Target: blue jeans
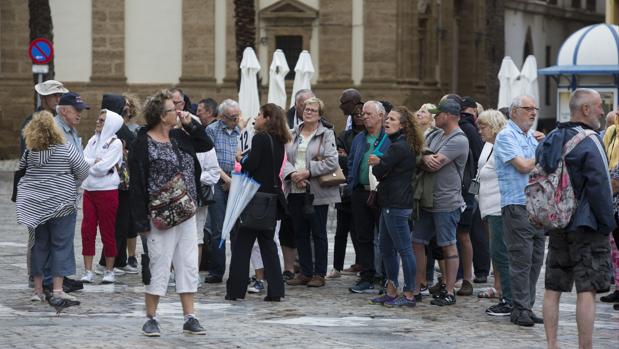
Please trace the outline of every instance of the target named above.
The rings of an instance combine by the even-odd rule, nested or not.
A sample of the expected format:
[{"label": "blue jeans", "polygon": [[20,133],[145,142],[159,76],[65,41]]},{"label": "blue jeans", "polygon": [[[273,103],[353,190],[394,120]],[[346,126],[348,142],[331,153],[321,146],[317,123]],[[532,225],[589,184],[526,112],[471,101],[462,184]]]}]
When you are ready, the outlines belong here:
[{"label": "blue jeans", "polygon": [[490,233],[490,251],[494,265],[500,276],[500,281],[502,292],[502,296],[508,303],[512,304],[512,296],[510,280],[510,270],[507,247],[504,239],[503,220],[502,216],[487,216]]},{"label": "blue jeans", "polygon": [[[328,205],[322,205],[314,206],[314,215],[308,218],[303,214],[304,194],[290,194],[288,197],[289,210],[295,226],[295,235],[300,266],[302,274],[309,277],[316,275],[324,277],[327,272],[328,243],[327,236],[326,227],[328,211]],[[314,253],[312,256],[312,248],[310,238],[314,244]]]},{"label": "blue jeans", "polygon": [[62,277],[75,274],[76,268],[74,250],[74,239],[76,219],[76,214],[75,212],[66,216],[52,218],[40,225],[35,230],[35,241],[32,249],[31,274],[35,276],[44,274],[44,268],[49,267],[52,277]]},{"label": "blue jeans", "polygon": [[416,262],[412,247],[411,232],[409,224],[409,218],[413,209],[386,208],[382,208],[380,219],[380,248],[385,268],[387,280],[392,281],[395,287],[398,288],[398,274],[399,270],[398,253],[402,261],[402,266],[404,277],[404,284],[403,291],[412,291],[415,289],[416,267]]},{"label": "blue jeans", "polygon": [[[225,217],[228,196],[228,192],[224,192],[220,184],[218,183],[213,186],[214,190],[214,197],[215,203],[208,206],[208,213],[207,224],[210,224],[210,229],[206,230],[211,233],[207,237],[210,250],[213,254],[210,267],[209,273],[214,276],[223,277],[226,267],[226,252],[225,245],[221,248],[219,248],[221,238],[223,222]],[[231,241],[231,237],[227,238]]]}]

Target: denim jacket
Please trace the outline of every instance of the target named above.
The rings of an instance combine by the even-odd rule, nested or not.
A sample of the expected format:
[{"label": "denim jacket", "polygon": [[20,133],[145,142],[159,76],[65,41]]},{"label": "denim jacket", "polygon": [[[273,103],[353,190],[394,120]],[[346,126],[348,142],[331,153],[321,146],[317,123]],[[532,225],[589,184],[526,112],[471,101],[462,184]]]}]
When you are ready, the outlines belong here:
[{"label": "denim jacket", "polygon": [[[360,162],[363,158],[364,153],[368,150],[369,146],[366,140],[367,132],[366,130],[357,134],[353,140],[351,150],[348,156],[348,167],[347,186],[346,190],[351,193],[359,183],[359,178],[358,180]],[[385,136],[385,139],[379,147],[378,151],[384,154],[391,144],[390,138],[386,136],[383,128],[382,127],[376,141],[377,146]]]}]

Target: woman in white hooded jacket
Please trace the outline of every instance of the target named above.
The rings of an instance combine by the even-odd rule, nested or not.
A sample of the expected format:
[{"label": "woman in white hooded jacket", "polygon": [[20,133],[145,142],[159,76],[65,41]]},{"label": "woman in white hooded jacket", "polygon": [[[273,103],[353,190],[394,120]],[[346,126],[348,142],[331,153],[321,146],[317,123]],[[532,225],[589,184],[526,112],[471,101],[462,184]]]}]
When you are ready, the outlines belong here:
[{"label": "woman in white hooded jacket", "polygon": [[94,277],[92,271],[92,263],[95,252],[95,243],[97,226],[98,224],[103,244],[103,253],[106,263],[106,269],[101,283],[115,283],[114,260],[116,255],[115,224],[118,205],[118,188],[120,181],[116,166],[121,163],[123,154],[123,144],[115,135],[123,124],[123,120],[121,116],[111,111],[103,109],[98,117],[94,135],[89,140],[84,150],[84,158],[90,167],[88,176],[81,186],[84,190],[83,201],[83,217],[81,230],[82,240],[82,254],[84,258],[85,272],[81,279],[84,282],[92,282]]}]

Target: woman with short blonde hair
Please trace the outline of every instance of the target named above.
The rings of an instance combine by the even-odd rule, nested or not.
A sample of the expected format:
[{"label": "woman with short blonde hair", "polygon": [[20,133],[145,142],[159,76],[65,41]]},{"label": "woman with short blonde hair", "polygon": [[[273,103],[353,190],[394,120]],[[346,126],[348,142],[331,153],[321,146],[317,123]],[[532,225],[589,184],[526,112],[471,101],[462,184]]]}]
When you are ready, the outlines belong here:
[{"label": "woman with short blonde hair", "polygon": [[415,114],[420,131],[425,135],[434,125],[434,114],[430,113],[429,110],[437,109],[435,105],[430,103],[425,103],[419,108]]}]

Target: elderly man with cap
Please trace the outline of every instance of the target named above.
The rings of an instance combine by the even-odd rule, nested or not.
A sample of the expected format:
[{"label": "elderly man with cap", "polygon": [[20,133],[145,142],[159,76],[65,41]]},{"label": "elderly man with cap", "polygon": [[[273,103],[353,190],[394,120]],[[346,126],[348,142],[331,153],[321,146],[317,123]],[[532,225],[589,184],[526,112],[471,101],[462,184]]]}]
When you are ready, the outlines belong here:
[{"label": "elderly man with cap", "polygon": [[413,234],[413,247],[417,263],[417,269],[416,298],[420,298],[420,286],[426,273],[426,262],[425,248],[435,236],[438,247],[442,247],[445,263],[445,273],[439,294],[430,304],[442,306],[452,305],[456,303],[454,289],[459,263],[459,258],[456,243],[456,231],[464,201],[462,195],[462,178],[469,151],[469,143],[465,133],[459,126],[460,114],[460,104],[452,99],[445,99],[439,104],[437,109],[429,110],[435,117],[436,126],[440,130],[429,135],[426,139],[427,145],[432,154],[422,156],[422,168],[429,173],[433,173],[434,178],[432,207],[421,207],[420,216]]},{"label": "elderly man with cap", "polygon": [[69,92],[62,95],[56,108],[57,113],[55,120],[58,125],[62,130],[68,143],[72,145],[83,155],[82,143],[76,128],[80,121],[81,117],[81,112],[85,109],[90,109],[90,107],[84,102],[79,94],[73,92]]},{"label": "elderly man with cap", "polygon": [[[63,85],[61,82],[54,80],[48,80],[34,86],[34,88],[40,97],[41,104],[37,111],[46,110],[54,114],[55,114],[58,103],[62,94],[69,92]],[[20,133],[19,137],[20,145],[20,154],[23,154],[26,148],[24,139],[21,130],[29,123],[32,118],[32,113],[26,117],[20,126]]]}]

